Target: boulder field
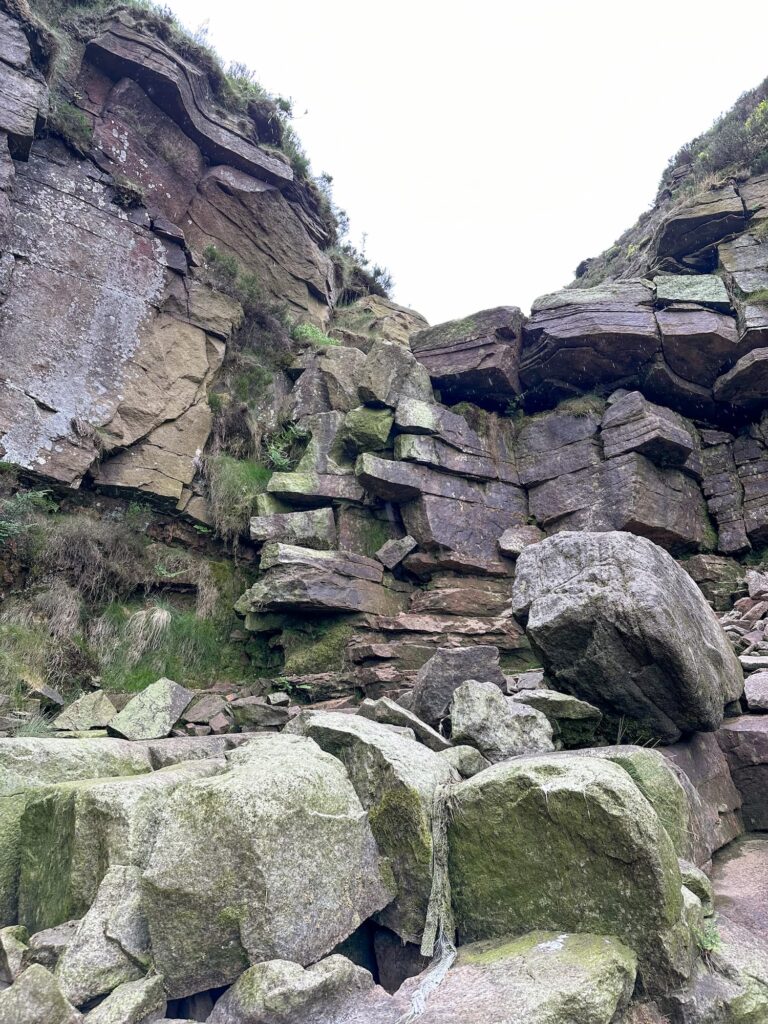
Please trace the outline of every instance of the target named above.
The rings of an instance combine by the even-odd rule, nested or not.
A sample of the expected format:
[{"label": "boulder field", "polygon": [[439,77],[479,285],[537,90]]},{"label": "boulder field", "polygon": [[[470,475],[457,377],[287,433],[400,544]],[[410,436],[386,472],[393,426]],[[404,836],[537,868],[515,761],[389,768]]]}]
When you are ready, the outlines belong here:
[{"label": "boulder field", "polygon": [[529,316],[508,304],[435,326],[388,298],[385,274],[349,245],[326,178],[314,179],[292,132],[286,107],[145,3],[0,1],[0,1024],[768,1024],[768,177],[755,167],[660,196],[636,245],[582,266],[573,285],[535,300]]}]

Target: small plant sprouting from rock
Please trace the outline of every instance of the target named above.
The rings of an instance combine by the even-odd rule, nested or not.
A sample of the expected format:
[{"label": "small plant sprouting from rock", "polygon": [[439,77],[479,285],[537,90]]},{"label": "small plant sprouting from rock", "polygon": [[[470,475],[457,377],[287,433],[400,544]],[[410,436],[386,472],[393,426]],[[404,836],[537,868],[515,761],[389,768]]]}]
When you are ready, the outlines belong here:
[{"label": "small plant sprouting from rock", "polygon": [[93,139],[93,126],[91,120],[82,110],[62,98],[58,98],[53,103],[47,126],[48,130],[62,139],[81,156],[85,156],[92,147]]},{"label": "small plant sprouting from rock", "polygon": [[143,188],[138,184],[122,176],[116,176],[113,181],[113,187],[114,193],[113,200],[117,205],[126,210],[137,208],[143,206],[145,201],[145,196]]},{"label": "small plant sprouting from rock", "polygon": [[291,335],[293,339],[299,342],[308,342],[317,346],[338,346],[340,342],[324,333],[321,329],[310,323],[302,323],[295,326],[292,330]]},{"label": "small plant sprouting from rock", "polygon": [[13,539],[29,533],[40,525],[42,518],[52,512],[56,507],[51,498],[48,489],[38,491],[19,491],[11,497],[0,499],[0,547]]}]

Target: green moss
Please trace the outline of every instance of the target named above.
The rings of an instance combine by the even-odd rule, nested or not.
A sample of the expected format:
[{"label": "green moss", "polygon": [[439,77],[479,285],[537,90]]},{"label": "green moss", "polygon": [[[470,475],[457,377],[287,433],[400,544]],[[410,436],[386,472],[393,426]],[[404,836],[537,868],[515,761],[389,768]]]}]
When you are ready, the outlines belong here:
[{"label": "green moss", "polygon": [[83,111],[59,97],[53,102],[47,126],[49,131],[59,136],[81,155],[85,156],[91,148],[93,141],[93,126],[91,120]]},{"label": "green moss", "polygon": [[763,288],[749,293],[747,296],[747,302],[751,304],[768,304],[768,288]]},{"label": "green moss", "polygon": [[339,671],[345,667],[345,648],[354,628],[347,617],[318,620],[313,622],[303,621],[287,627],[282,631],[282,642],[285,655],[283,674],[290,676],[305,675]]},{"label": "green moss", "polygon": [[340,342],[324,333],[321,329],[310,323],[302,323],[295,326],[291,333],[294,340],[300,342],[308,342],[317,346],[338,346]]}]

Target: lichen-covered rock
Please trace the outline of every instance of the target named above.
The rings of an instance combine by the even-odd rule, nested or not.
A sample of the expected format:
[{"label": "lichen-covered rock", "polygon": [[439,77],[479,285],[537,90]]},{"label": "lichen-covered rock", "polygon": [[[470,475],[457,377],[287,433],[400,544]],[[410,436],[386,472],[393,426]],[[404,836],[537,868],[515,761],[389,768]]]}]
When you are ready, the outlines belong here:
[{"label": "lichen-covered rock", "polygon": [[339,434],[339,439],[346,449],[355,454],[364,451],[376,451],[386,448],[394,419],[394,413],[388,409],[372,409],[365,406],[360,406],[347,413]]},{"label": "lichen-covered rock", "polygon": [[410,334],[428,326],[427,321],[416,311],[398,305],[386,298],[376,295],[367,295],[350,304],[338,307],[333,312],[329,333],[332,337],[340,339],[345,345],[353,346],[367,353],[375,342],[380,339],[408,346]]},{"label": "lichen-covered rock", "polygon": [[139,745],[120,740],[109,741],[32,738],[0,739],[0,924],[10,924],[17,919],[19,860],[21,840],[21,821],[29,794],[39,785],[57,783],[63,778],[77,780],[115,776],[132,776],[151,771],[153,766],[148,750]]},{"label": "lichen-covered rock", "polygon": [[84,915],[90,906],[108,868],[117,865],[145,866],[168,800],[175,788],[184,782],[213,775],[225,765],[223,759],[193,761],[139,776],[64,782],[39,790],[29,798],[21,823],[21,868],[19,884],[19,919],[35,932]]},{"label": "lichen-covered rock", "polygon": [[588,745],[594,741],[596,732],[602,720],[602,713],[595,707],[570,695],[547,689],[533,689],[515,693],[515,701],[535,709],[545,715],[553,727],[553,735],[561,741],[565,748]]},{"label": "lichen-covered rock", "polygon": [[9,986],[22,971],[23,956],[28,947],[29,937],[27,929],[22,926],[16,925],[0,929],[0,982]]},{"label": "lichen-covered rock", "polygon": [[473,746],[458,744],[440,753],[463,778],[470,778],[490,766],[490,762]]},{"label": "lichen-covered rock", "polygon": [[730,298],[721,277],[713,274],[694,274],[656,275],[653,280],[656,290],[656,299],[659,304],[665,305],[673,303],[693,303],[723,312],[730,311]]},{"label": "lichen-covered rock", "polygon": [[130,700],[123,709],[108,723],[111,731],[130,740],[158,739],[169,735],[173,727],[192,698],[193,693],[170,679],[163,678],[149,686]]},{"label": "lichen-covered rock", "polygon": [[444,751],[451,748],[451,741],[429,726],[415,714],[386,696],[376,700],[366,699],[362,701],[358,709],[358,714],[372,721],[412,729],[416,738],[428,748],[437,752]]},{"label": "lichen-covered rock", "polygon": [[[636,972],[636,957],[632,950],[614,938],[596,935],[535,931],[522,937],[474,943],[460,947],[456,961],[441,984],[427,997],[425,1013],[417,1019],[427,1024],[502,1024],[521,1021],[530,1024],[611,1024],[626,1006],[632,994]],[[397,996],[406,996],[414,991],[421,978],[407,981]]]},{"label": "lichen-covered rock", "polygon": [[77,731],[104,728],[118,712],[109,698],[101,691],[95,691],[82,696],[71,703],[54,721],[55,728],[62,730],[72,730]]},{"label": "lichen-covered rock", "polygon": [[172,999],[233,982],[251,962],[279,957],[309,964],[322,956],[392,898],[393,889],[378,854],[367,816],[340,762],[303,737],[276,735],[256,738],[228,755],[229,769],[221,775],[181,786],[171,798],[157,832],[143,884],[154,962]]},{"label": "lichen-covered rock", "polygon": [[218,1001],[207,1024],[291,1024],[311,1021],[315,1024],[394,1024],[398,1015],[398,1004],[381,988],[375,986],[370,973],[337,953],[305,969],[298,964],[282,960],[273,960],[250,967]]},{"label": "lichen-covered rock", "polygon": [[365,403],[380,407],[385,405],[394,410],[403,398],[410,398],[428,402],[432,400],[432,388],[427,371],[402,344],[380,340],[374,343],[367,356],[359,381],[359,393]]},{"label": "lichen-covered rock", "polygon": [[104,877],[91,907],[83,918],[56,966],[56,976],[63,992],[74,1005],[83,1005],[95,998],[109,993],[119,985],[141,979],[149,967],[149,937],[146,918],[143,910],[139,868],[118,866],[110,869]]},{"label": "lichen-covered rock", "polygon": [[162,977],[155,975],[123,983],[116,988],[95,1008],[86,1016],[87,1024],[149,1024],[166,1012],[167,1006]]},{"label": "lichen-covered rock", "polygon": [[744,685],[740,666],[714,614],[695,584],[667,553],[646,539],[620,532],[568,533],[557,535],[525,550],[518,560],[512,603],[516,614],[527,619],[527,634],[557,688],[575,695],[612,714],[626,716],[656,736],[671,743],[683,732],[716,729],[722,720],[724,704],[739,697]]},{"label": "lichen-covered rock", "polygon": [[534,709],[504,696],[494,683],[470,680],[463,683],[454,691],[450,708],[451,734],[454,741],[475,746],[489,762],[496,763],[521,754],[541,753],[553,750],[552,728],[546,716]]},{"label": "lichen-covered rock", "polygon": [[749,675],[745,680],[745,690],[744,694],[749,712],[753,714],[768,712],[768,670],[760,670]]},{"label": "lichen-covered rock", "polygon": [[446,716],[455,690],[460,685],[470,679],[493,683],[501,689],[505,687],[505,680],[499,664],[499,649],[488,644],[457,649],[440,648],[419,670],[414,683],[411,710],[430,725],[435,726]]},{"label": "lichen-covered rock", "polygon": [[433,847],[431,825],[436,790],[458,780],[448,763],[407,734],[399,734],[391,728],[363,718],[336,712],[309,712],[290,723],[289,731],[303,733],[344,764],[362,805],[369,811],[372,831],[381,853],[389,859],[397,887],[395,899],[377,918],[406,941],[421,942],[431,888]]},{"label": "lichen-covered rock", "polygon": [[617,936],[638,953],[643,978],[649,990],[685,979],[691,968],[690,938],[683,923],[680,873],[672,843],[655,812],[625,771],[611,763],[572,754],[555,754],[521,758],[490,767],[453,790],[449,832],[451,885],[459,937],[463,943],[538,928],[589,931]]},{"label": "lichen-covered rock", "polygon": [[80,1013],[66,998],[53,974],[40,965],[32,965],[23,972],[12,986],[4,991],[0,991],[0,1020],[5,1024],[65,1024],[83,1024],[84,1018]]},{"label": "lichen-covered rock", "polygon": [[45,929],[34,934],[29,940],[29,946],[24,955],[24,966],[28,966],[34,963],[40,964],[53,972],[64,951],[72,940],[80,922],[75,919],[49,929]]}]

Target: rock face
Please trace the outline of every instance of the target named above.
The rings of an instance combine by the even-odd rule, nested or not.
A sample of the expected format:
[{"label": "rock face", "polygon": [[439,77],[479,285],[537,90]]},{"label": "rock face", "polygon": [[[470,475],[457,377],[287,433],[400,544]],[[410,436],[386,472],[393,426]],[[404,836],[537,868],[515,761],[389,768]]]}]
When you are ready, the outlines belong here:
[{"label": "rock face", "polygon": [[721,723],[724,703],[738,698],[743,688],[742,671],[713,613],[689,576],[663,551],[647,540],[623,533],[582,534],[563,533],[525,550],[518,560],[512,601],[516,615],[527,617],[527,632],[557,686],[615,715],[624,715],[645,727],[650,734],[672,742],[683,732],[715,729]]},{"label": "rock face", "polygon": [[324,955],[372,913],[385,907],[393,894],[381,864],[368,819],[339,761],[321,751],[313,741],[295,736],[261,737],[229,755],[229,771],[181,788],[170,800],[167,814],[159,829],[142,882],[154,963],[163,976],[169,996],[176,998],[233,982],[251,962],[279,957],[309,964]]},{"label": "rock face", "polygon": [[[616,765],[576,755],[543,755],[497,764],[461,784],[455,792],[449,833],[451,882],[460,941],[467,942],[535,928],[582,929],[618,936],[639,954],[641,972],[648,987],[686,978],[690,968],[689,940],[682,918],[679,869],[672,844],[657,816],[625,771]],[[612,853],[621,849],[621,859]]]}]

